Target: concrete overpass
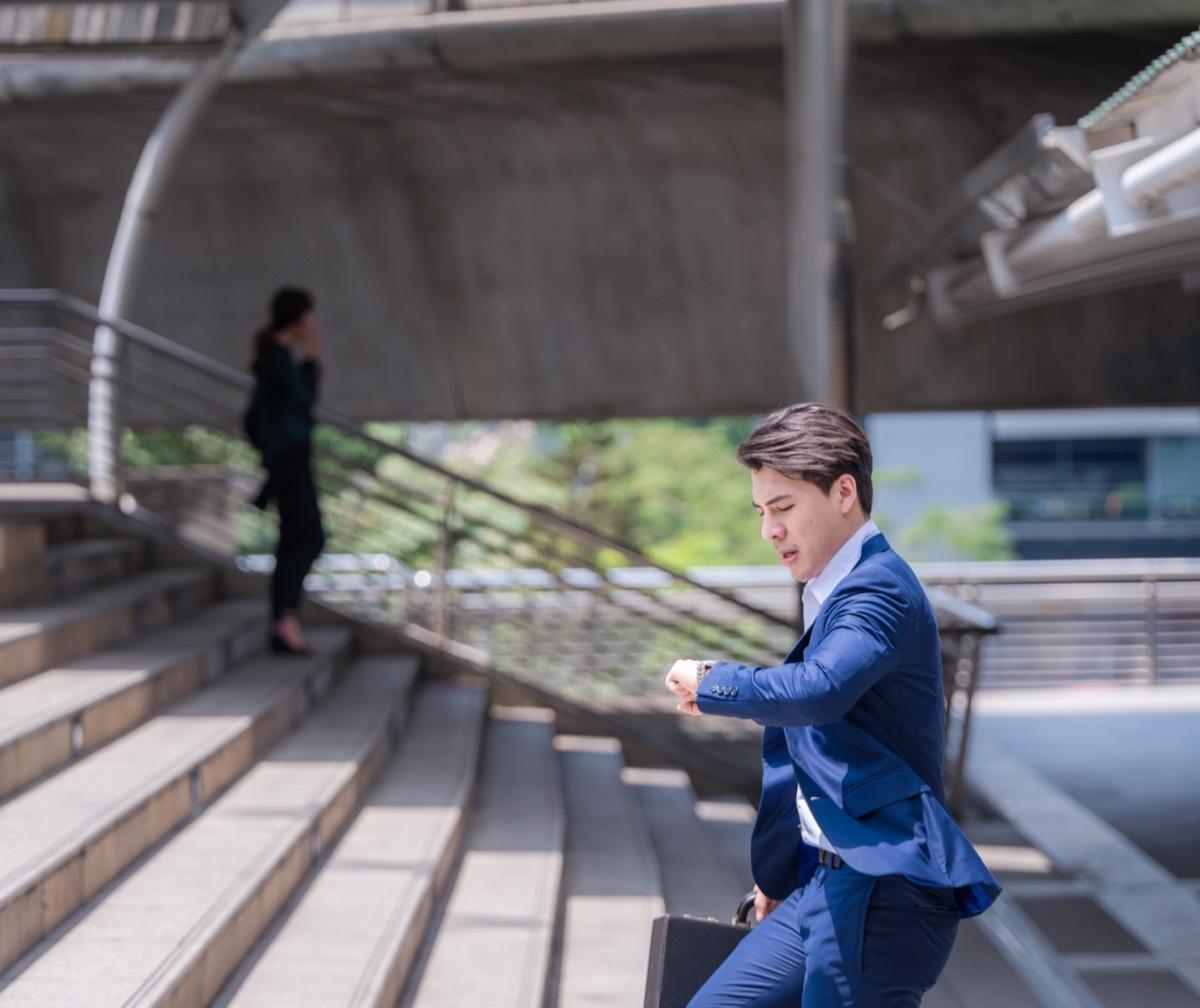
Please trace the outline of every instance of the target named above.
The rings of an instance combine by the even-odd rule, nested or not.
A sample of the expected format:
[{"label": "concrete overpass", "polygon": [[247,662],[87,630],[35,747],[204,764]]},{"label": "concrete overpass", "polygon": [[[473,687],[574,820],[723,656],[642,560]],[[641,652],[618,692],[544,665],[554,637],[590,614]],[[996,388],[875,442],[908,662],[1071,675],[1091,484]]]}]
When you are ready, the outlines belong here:
[{"label": "concrete overpass", "polygon": [[[161,209],[131,318],[235,365],[242,363],[268,291],[284,280],[316,288],[329,337],[329,405],[360,419],[721,414],[760,411],[790,397],[786,339],[783,78],[779,3],[604,0],[592,3],[419,15],[327,26],[278,27],[245,50],[208,111]],[[1196,21],[1192,3],[858,2],[853,3],[851,178],[857,284],[852,347],[852,405],[860,411],[1194,403],[1200,344],[1195,298],[1170,283],[1080,299],[946,330],[926,317],[894,334],[879,323],[905,300],[904,284],[876,277],[877,265],[948,188],[1037,111],[1069,121],[1086,112]],[[95,300],[128,180],[146,137],[190,64],[162,58],[83,62],[21,59],[0,65],[0,284],[55,287]]]}]

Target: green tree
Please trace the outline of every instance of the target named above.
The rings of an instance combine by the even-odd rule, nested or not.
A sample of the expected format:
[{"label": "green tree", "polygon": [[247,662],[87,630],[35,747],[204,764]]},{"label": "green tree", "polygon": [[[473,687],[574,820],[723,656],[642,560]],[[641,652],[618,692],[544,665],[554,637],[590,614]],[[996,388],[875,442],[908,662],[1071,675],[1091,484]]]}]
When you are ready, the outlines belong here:
[{"label": "green tree", "polygon": [[999,500],[985,504],[955,509],[938,507],[927,510],[903,532],[899,542],[910,560],[1009,560],[1015,558],[1012,534],[1005,525],[1008,515],[1007,505]]},{"label": "green tree", "polygon": [[[550,507],[668,565],[675,567],[761,562],[770,558],[755,539],[756,518],[750,505],[748,474],[733,458],[732,450],[750,429],[749,420],[725,419],[709,422],[670,420],[617,421],[544,425],[515,452],[501,454],[480,475],[523,500]],[[606,564],[616,562],[616,556],[600,556]]]}]

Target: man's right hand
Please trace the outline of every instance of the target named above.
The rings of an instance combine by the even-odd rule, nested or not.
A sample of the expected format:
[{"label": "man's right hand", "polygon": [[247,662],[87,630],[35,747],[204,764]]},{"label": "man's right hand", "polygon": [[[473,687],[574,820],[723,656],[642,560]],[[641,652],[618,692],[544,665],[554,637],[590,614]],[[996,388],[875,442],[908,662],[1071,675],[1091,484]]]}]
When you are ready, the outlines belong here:
[{"label": "man's right hand", "polygon": [[682,700],[677,706],[678,710],[689,715],[698,716],[702,714],[696,703],[698,686],[698,674],[702,662],[689,659],[682,659],[674,662],[666,678],[666,687]]},{"label": "man's right hand", "polygon": [[772,899],[765,894],[755,886],[755,895],[754,908],[756,921],[761,922],[780,905],[781,901]]}]

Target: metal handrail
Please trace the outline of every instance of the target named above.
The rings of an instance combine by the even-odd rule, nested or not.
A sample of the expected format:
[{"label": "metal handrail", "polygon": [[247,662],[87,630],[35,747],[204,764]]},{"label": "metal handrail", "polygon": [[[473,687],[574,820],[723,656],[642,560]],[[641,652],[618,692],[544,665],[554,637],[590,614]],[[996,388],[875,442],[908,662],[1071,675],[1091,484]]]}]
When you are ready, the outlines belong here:
[{"label": "metal handrail", "polygon": [[[793,620],[737,597],[731,590],[710,587],[650,559],[632,547],[545,508],[521,501],[472,477],[456,473],[403,447],[377,438],[349,419],[323,407],[316,414],[320,421],[316,465],[318,482],[336,495],[330,500],[351,509],[338,511],[349,522],[359,521],[362,497],[386,511],[389,521],[403,521],[414,557],[438,551],[438,566],[448,566],[452,550],[461,545],[476,555],[519,566],[532,563],[547,570],[565,605],[581,593],[580,585],[562,580],[559,569],[588,568],[597,578],[585,593],[614,618],[693,642],[682,650],[764,660],[785,650],[795,633]],[[131,423],[144,427],[205,427],[241,439],[240,415],[254,383],[251,376],[134,323],[109,317],[81,299],[53,290],[0,291],[0,306],[18,311],[17,324],[0,332],[0,347],[9,336],[35,368],[45,355],[71,358],[71,374],[58,376],[56,368],[44,368],[46,402],[61,388],[72,391],[87,381],[91,330],[103,326],[123,340],[120,378]],[[607,551],[631,564],[661,573],[663,584],[629,585],[610,578],[594,559],[598,551]],[[189,515],[189,521],[206,525],[205,534],[223,538],[218,549],[231,545],[227,507],[214,519]],[[49,427],[78,421],[62,409],[38,414],[34,422]],[[443,585],[441,609],[432,620],[441,634],[450,626],[447,598],[453,589]],[[377,466],[380,458],[400,459],[407,473],[401,479]],[[19,312],[52,313],[51,324],[28,325]],[[247,451],[241,461],[243,482],[250,480]],[[142,481],[137,495],[150,492]]]},{"label": "metal handrail", "polygon": [[[330,410],[320,408],[315,475],[346,523],[357,521],[369,509],[381,510],[407,540],[405,557],[431,558],[438,577],[418,592],[413,585],[366,586],[356,593],[335,580],[324,590],[326,599],[354,605],[371,618],[403,621],[414,639],[439,641],[448,654],[460,646],[477,647],[482,636],[495,670],[539,686],[553,682],[555,692],[570,699],[597,689],[657,688],[664,658],[685,654],[767,663],[781,657],[796,639],[793,619],[739,598],[734,588],[712,586],[647,558],[634,548],[546,508],[526,502],[368,433],[358,424]],[[251,376],[134,323],[108,316],[80,299],[52,290],[0,291],[0,307],[52,312],[60,326],[0,326],[0,353],[7,337],[20,332],[20,353],[35,356],[47,347],[46,399],[83,386],[88,379],[92,329],[103,326],[119,337],[123,400],[132,424],[212,428],[241,440],[241,413],[254,383]],[[971,697],[976,684],[980,637],[996,631],[996,620],[967,601],[931,592],[939,617],[947,666],[947,732],[960,742],[947,754],[952,795],[961,781]],[[519,585],[477,592],[448,583],[454,550],[461,545],[473,554],[519,568],[535,566],[545,575],[544,586]],[[213,519],[189,513],[206,545],[231,548],[228,492]],[[601,568],[595,556],[606,550],[642,570],[638,578],[625,578]],[[249,497],[249,450],[233,452],[222,469],[245,482],[241,498]],[[137,485],[137,494],[168,495],[174,481],[150,476],[158,483]],[[400,459],[408,474],[403,480],[381,470],[379,459]],[[58,409],[45,425],[78,423],[77,411]],[[539,633],[539,620],[549,620],[548,632]],[[603,672],[599,686],[587,670]]]},{"label": "metal handrail", "polygon": [[[1195,599],[1200,592],[1200,560],[1189,558],[1108,558],[1096,560],[999,561],[954,564],[930,563],[917,565],[919,579],[948,602],[952,597],[969,603],[982,597],[991,605],[1027,607],[1030,593],[1052,594],[1053,604],[1045,612],[1027,611],[1014,615],[1010,648],[1031,648],[1024,633],[1040,633],[1038,648],[1051,647],[1056,634],[1072,634],[1070,626],[1091,627],[1090,633],[1100,641],[1116,619],[1128,622],[1122,632],[1133,637],[1128,643],[1133,652],[1118,657],[1110,651],[1105,676],[1111,681],[1152,685],[1184,675],[1171,648],[1169,627],[1195,610]],[[1061,658],[1052,653],[1031,660],[1026,652],[1022,658],[1029,666],[1017,677],[1000,677],[992,685],[1022,685],[1046,681],[1058,683],[1077,675],[1070,663],[1063,671]],[[994,661],[1002,656],[1003,647],[990,653]],[[1074,642],[1059,646],[1076,651]]]},{"label": "metal handrail", "polygon": [[[458,485],[518,509],[548,531],[568,536],[594,549],[606,549],[616,552],[637,565],[655,568],[693,589],[715,595],[757,617],[793,629],[794,623],[750,604],[728,592],[702,585],[682,573],[655,561],[628,545],[539,506],[521,501],[471,477],[454,472],[403,447],[382,441],[370,435],[357,423],[324,407],[318,407],[314,414],[318,420],[376,449],[398,456]],[[13,301],[32,306],[58,308],[96,325],[104,325],[126,337],[248,392],[253,388],[254,382],[250,376],[200,352],[183,346],[135,323],[102,315],[97,308],[75,297],[56,290],[16,291],[0,289],[0,303]]]},{"label": "metal handrail", "polygon": [[959,563],[922,563],[915,567],[924,584],[950,587],[963,585],[1143,582],[1148,580],[1163,581],[1200,581],[1200,560],[1185,558],[1138,558],[1132,559],[1017,561],[986,561]]}]

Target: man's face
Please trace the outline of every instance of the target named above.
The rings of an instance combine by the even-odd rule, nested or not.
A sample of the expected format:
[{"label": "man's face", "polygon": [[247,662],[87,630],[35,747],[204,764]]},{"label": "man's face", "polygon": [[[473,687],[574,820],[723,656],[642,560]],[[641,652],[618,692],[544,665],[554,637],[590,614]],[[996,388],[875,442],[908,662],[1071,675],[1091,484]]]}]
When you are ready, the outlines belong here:
[{"label": "man's face", "polygon": [[839,476],[827,494],[811,483],[791,477],[772,469],[762,468],[751,474],[753,505],[762,518],[761,534],[775,549],[794,580],[804,583],[818,576],[837,552],[866,519],[859,505],[855,480],[848,475]]}]

